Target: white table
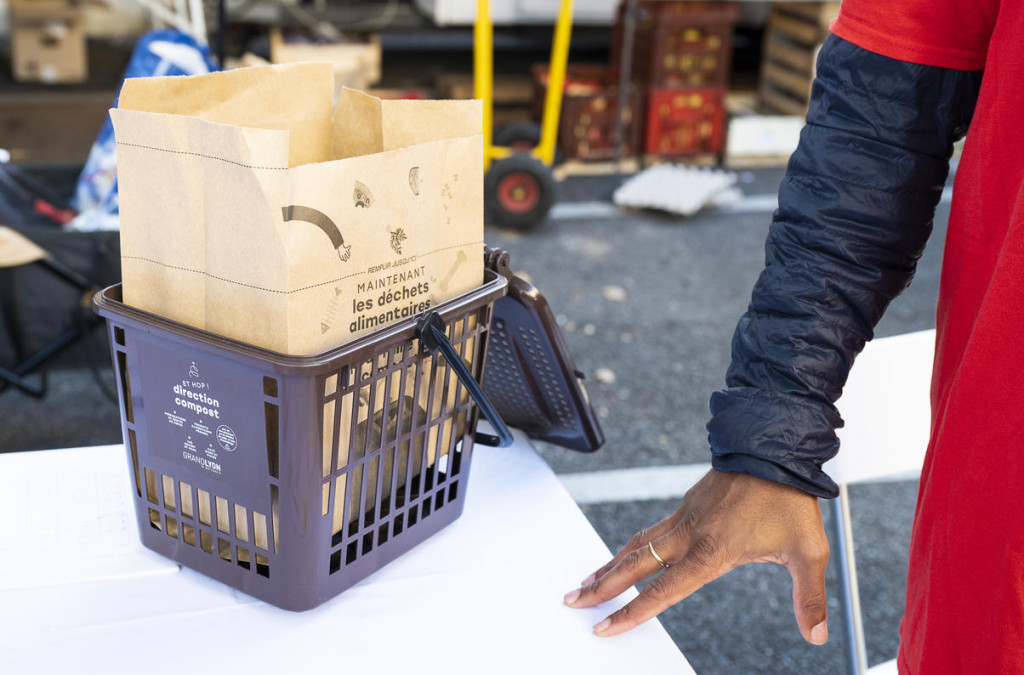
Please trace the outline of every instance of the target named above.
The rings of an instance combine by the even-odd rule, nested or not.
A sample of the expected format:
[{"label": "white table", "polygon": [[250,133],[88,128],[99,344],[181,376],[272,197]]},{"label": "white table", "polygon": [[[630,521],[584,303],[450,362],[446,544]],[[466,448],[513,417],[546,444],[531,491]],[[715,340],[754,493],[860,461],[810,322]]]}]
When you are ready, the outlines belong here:
[{"label": "white table", "polygon": [[398,673],[693,673],[689,665],[657,620],[616,638],[596,638],[590,628],[636,593],[585,611],[564,607],[560,598],[611,554],[531,444],[518,435],[515,446],[505,449],[476,447],[463,516],[451,526],[321,607],[300,614],[280,610],[187,569],[141,547],[135,529],[126,461],[121,445],[0,455],[0,670],[9,673],[87,672],[164,673],[205,672],[228,673]]}]

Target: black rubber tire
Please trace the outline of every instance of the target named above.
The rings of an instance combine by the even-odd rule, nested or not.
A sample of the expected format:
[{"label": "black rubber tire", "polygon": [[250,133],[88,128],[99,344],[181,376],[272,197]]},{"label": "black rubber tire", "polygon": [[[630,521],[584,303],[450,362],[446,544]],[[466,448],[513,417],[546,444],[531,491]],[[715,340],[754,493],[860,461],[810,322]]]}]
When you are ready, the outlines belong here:
[{"label": "black rubber tire", "polygon": [[498,224],[519,229],[531,229],[544,220],[553,205],[557,186],[549,166],[527,154],[514,154],[493,162],[485,177],[484,184],[485,205],[493,221]]},{"label": "black rubber tire", "polygon": [[[540,144],[542,130],[538,124],[530,122],[514,122],[503,125],[494,132],[492,144],[499,147],[510,147],[514,153],[530,153]],[[564,160],[560,149],[556,144],[553,164],[558,165]]]},{"label": "black rubber tire", "polygon": [[513,122],[502,126],[495,131],[493,137],[493,145],[512,148],[516,152],[530,152],[539,144],[541,136],[541,127],[533,122]]}]

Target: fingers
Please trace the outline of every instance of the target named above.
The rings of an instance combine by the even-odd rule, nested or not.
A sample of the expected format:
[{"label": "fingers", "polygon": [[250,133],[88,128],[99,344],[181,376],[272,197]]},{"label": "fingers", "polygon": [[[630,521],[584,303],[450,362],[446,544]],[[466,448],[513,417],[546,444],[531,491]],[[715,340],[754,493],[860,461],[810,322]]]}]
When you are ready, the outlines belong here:
[{"label": "fingers", "polygon": [[[827,638],[827,628],[824,578],[829,549],[822,526],[817,499],[790,487],[743,474],[711,471],[688,491],[676,513],[651,528],[638,532],[616,556],[563,599],[571,607],[591,607],[609,600],[646,578],[657,575],[632,601],[593,628],[599,636],[613,636],[632,629],[737,566],[751,562],[774,562],[784,564],[792,575],[794,609],[801,634],[809,643],[822,644]],[[648,543],[670,567],[666,571],[648,548]]]},{"label": "fingers", "polygon": [[630,630],[684,599],[707,583],[719,577],[731,568],[723,564],[718,545],[708,537],[694,540],[688,554],[646,585],[635,599],[596,625],[593,630],[601,637],[610,637]]},{"label": "fingers", "polygon": [[[607,601],[617,596],[640,581],[656,574],[666,568],[660,564],[645,544],[628,552],[613,566],[605,573],[595,577],[591,582],[564,596],[565,603],[576,608],[592,607]],[[672,549],[665,535],[650,542],[666,564],[672,565],[673,560]]]},{"label": "fingers", "polygon": [[793,583],[793,597],[794,611],[800,631],[805,640],[812,644],[823,645],[828,638],[825,575],[828,558],[828,549],[826,543],[824,547],[802,555],[789,561],[786,565],[790,572]]},{"label": "fingers", "polygon": [[668,533],[674,526],[677,519],[676,513],[650,527],[641,530],[635,534],[627,543],[610,561],[590,575],[581,583],[581,587],[588,586],[605,575],[612,569],[622,562],[625,557],[638,550],[645,548],[648,543]]}]

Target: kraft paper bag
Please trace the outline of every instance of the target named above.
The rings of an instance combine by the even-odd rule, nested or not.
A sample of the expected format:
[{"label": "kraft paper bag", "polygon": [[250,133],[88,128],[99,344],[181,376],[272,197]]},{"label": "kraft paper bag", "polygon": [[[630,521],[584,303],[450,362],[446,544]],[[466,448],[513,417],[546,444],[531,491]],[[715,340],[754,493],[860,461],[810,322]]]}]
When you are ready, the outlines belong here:
[{"label": "kraft paper bag", "polygon": [[129,79],[124,83],[118,108],[111,111],[118,151],[123,292],[126,303],[180,322],[287,354],[316,354],[380,327],[414,315],[482,284],[483,205],[482,110],[479,101],[383,101],[354,90],[342,90],[334,104],[332,67],[326,62],[250,68],[199,76]]}]

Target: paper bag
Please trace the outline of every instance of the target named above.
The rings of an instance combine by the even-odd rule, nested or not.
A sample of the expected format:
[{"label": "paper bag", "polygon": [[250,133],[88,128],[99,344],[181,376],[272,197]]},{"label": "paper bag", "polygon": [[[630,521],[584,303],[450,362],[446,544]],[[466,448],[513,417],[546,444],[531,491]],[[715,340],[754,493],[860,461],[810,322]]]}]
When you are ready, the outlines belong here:
[{"label": "paper bag", "polygon": [[343,90],[334,106],[332,66],[318,63],[252,68],[192,77],[126,79],[117,109],[111,111],[118,151],[123,292],[125,303],[203,329],[287,354],[315,354],[477,287],[482,283],[483,214],[481,109],[479,101],[382,101],[357,91]]}]

